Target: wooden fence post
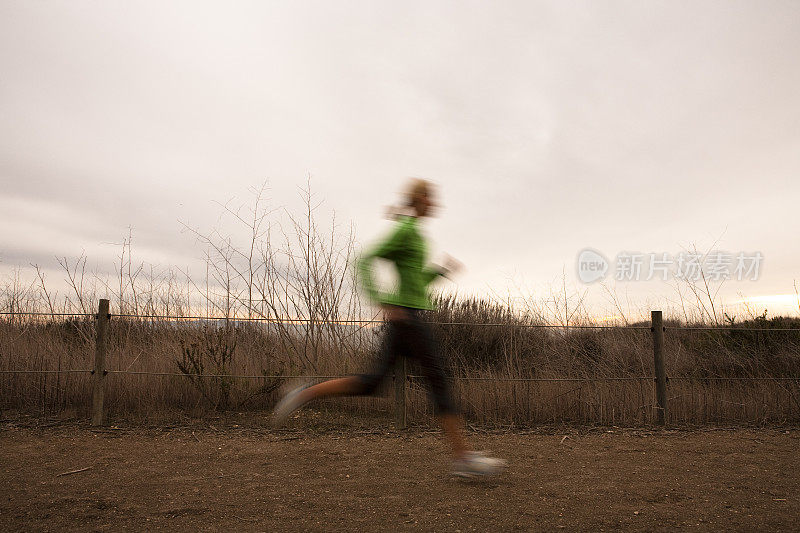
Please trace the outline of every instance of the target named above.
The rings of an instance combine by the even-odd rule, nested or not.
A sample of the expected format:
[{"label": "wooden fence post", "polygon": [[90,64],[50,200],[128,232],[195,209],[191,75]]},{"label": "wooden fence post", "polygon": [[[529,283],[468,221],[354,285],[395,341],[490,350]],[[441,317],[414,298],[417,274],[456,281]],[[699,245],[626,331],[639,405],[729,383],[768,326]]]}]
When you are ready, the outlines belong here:
[{"label": "wooden fence post", "polygon": [[664,360],[664,329],[662,315],[662,311],[651,311],[651,331],[653,335],[653,347],[656,391],[657,409],[657,415],[656,420],[659,425],[665,425],[667,418],[667,379]]},{"label": "wooden fence post", "polygon": [[405,357],[398,356],[395,361],[394,378],[395,400],[395,424],[398,429],[405,429],[407,426],[406,388],[407,382],[407,361]]},{"label": "wooden fence post", "polygon": [[92,426],[99,426],[104,424],[104,414],[103,409],[104,397],[105,377],[107,373],[105,369],[105,362],[107,349],[108,325],[110,316],[109,311],[109,300],[105,299],[100,299],[99,304],[96,326],[96,339],[95,362],[93,373],[92,419]]}]

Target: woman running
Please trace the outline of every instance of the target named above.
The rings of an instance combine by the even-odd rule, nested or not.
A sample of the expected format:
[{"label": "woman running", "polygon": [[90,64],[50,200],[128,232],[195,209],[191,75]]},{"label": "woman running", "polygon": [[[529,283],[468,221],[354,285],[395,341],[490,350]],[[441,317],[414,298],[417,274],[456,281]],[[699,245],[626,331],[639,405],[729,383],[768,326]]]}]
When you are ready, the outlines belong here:
[{"label": "woman running", "polygon": [[[453,473],[465,477],[496,474],[502,470],[506,461],[468,450],[463,435],[463,422],[453,399],[445,366],[429,326],[424,319],[424,311],[434,309],[426,288],[431,282],[451,271],[456,265],[433,269],[426,264],[427,246],[419,230],[419,220],[432,214],[435,207],[432,184],[426,180],[415,179],[409,184],[405,199],[406,214],[398,215],[396,225],[389,237],[361,256],[358,262],[358,272],[367,295],[383,309],[388,329],[381,352],[374,361],[372,370],[365,374],[326,381],[312,386],[303,385],[288,393],[275,407],[274,418],[276,425],[283,425],[293,412],[312,400],[335,396],[372,395],[389,373],[397,357],[409,357],[419,364],[426,379],[437,414],[453,453]],[[372,262],[376,257],[394,262],[399,278],[397,290],[390,294],[381,294],[376,288],[372,275]]]}]

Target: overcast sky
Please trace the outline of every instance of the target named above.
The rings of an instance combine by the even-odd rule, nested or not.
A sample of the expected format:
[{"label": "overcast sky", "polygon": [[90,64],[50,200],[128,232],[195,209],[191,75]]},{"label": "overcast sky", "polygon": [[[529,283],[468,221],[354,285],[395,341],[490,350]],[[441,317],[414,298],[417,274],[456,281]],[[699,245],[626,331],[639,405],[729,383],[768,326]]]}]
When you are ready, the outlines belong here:
[{"label": "overcast sky", "polygon": [[[96,268],[110,270],[119,243],[132,227],[135,258],[161,265],[195,265],[203,250],[180,226],[214,227],[220,214],[219,202],[246,203],[249,188],[267,181],[272,204],[297,209],[299,188],[310,174],[315,195],[344,222],[353,221],[358,241],[367,243],[387,230],[382,208],[395,200],[406,176],[425,176],[441,184],[442,216],[428,225],[437,248],[457,257],[468,267],[452,288],[462,294],[506,293],[514,285],[540,295],[565,272],[576,289],[575,262],[578,251],[590,246],[612,259],[622,251],[677,253],[693,245],[764,254],[760,281],[727,282],[720,294],[730,303],[741,297],[794,295],[793,280],[800,279],[800,249],[797,245],[800,153],[800,2],[735,2],[430,2],[62,2],[1,0],[0,19],[0,275],[29,262],[55,268],[54,256],[88,254]],[[617,290],[643,305],[676,296],[664,283],[617,283]],[[602,290],[593,284],[589,300],[603,304]]]}]

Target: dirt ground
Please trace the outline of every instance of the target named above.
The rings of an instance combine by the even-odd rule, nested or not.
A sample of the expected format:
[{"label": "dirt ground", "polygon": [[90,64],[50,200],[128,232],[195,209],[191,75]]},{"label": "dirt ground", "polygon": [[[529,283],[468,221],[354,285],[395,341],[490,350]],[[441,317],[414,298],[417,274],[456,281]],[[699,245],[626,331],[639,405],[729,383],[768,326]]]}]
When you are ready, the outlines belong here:
[{"label": "dirt ground", "polygon": [[149,429],[133,427],[95,431],[79,423],[26,427],[7,422],[0,425],[0,530],[117,530],[378,531],[413,530],[432,531],[591,530],[797,530],[800,526],[800,435],[798,429],[676,430],[630,430],[615,428],[567,428],[528,432],[470,432],[473,444],[510,460],[509,470],[501,477],[486,481],[460,481],[450,477],[445,444],[433,430],[297,429],[279,431],[228,424]]}]

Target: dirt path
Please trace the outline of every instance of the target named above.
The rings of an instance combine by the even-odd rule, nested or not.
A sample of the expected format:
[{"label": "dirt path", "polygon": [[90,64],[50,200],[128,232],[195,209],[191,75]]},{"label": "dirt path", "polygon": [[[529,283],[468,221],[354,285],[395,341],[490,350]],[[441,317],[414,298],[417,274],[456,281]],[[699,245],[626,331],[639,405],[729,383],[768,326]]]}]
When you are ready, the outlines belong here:
[{"label": "dirt path", "polygon": [[[86,428],[24,429],[6,426],[0,430],[0,530],[242,530],[265,531],[300,530],[423,530],[454,531],[670,529],[796,530],[800,524],[800,431],[756,430],[686,432],[593,431],[564,438],[564,434],[475,434],[471,439],[480,448],[489,449],[511,461],[507,474],[492,482],[460,482],[449,478],[444,446],[437,434],[424,432],[369,434],[345,432],[316,435],[301,432],[271,433],[267,431],[127,430],[96,433]],[[88,467],[92,468],[65,475],[59,474]]]}]

